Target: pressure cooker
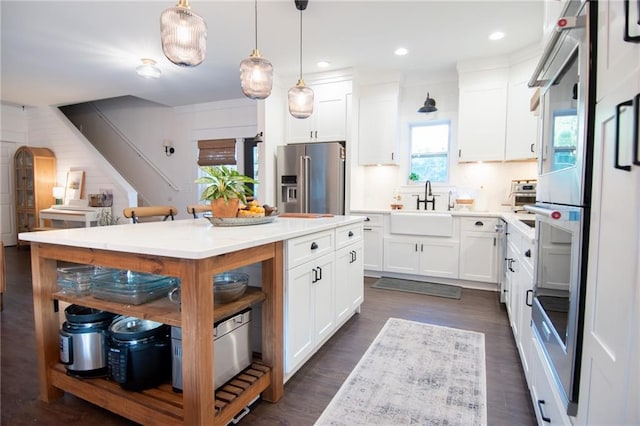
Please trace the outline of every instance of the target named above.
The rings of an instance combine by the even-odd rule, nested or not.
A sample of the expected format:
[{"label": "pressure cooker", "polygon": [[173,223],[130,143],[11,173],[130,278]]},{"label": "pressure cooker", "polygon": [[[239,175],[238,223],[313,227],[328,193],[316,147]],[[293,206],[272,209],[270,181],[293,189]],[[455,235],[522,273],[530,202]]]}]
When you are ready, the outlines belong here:
[{"label": "pressure cooker", "polygon": [[83,377],[96,377],[105,376],[108,370],[107,357],[108,328],[116,314],[78,305],[70,305],[65,310],[65,320],[59,333],[59,341],[60,359],[67,369],[68,374]]},{"label": "pressure cooker", "polygon": [[131,390],[142,390],[152,388],[169,381],[171,377],[171,355],[170,326],[148,320],[131,317],[122,317],[115,320],[109,328],[108,368],[109,376],[124,388]]}]

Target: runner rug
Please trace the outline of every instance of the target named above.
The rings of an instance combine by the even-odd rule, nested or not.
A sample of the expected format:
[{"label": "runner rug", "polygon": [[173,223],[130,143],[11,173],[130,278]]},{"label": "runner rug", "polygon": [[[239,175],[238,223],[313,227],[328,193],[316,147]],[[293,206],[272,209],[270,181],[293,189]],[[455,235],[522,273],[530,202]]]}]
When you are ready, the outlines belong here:
[{"label": "runner rug", "polygon": [[486,425],[486,387],[484,333],[480,333],[398,319],[390,318],[341,387],[317,421],[316,425],[464,425]]},{"label": "runner rug", "polygon": [[414,293],[456,299],[460,299],[462,290],[461,287],[451,285],[418,281],[408,280],[386,277],[381,277],[371,286],[375,288]]}]

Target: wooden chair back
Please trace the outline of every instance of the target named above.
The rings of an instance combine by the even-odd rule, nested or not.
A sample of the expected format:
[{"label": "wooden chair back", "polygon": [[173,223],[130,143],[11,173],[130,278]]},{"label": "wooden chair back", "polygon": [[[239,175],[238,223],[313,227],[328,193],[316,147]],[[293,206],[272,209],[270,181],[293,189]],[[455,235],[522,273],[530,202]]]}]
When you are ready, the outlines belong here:
[{"label": "wooden chair back", "polygon": [[193,204],[187,206],[187,211],[188,213],[193,215],[194,218],[197,218],[199,213],[211,212],[212,210],[211,204],[205,204],[207,205],[199,204]]},{"label": "wooden chair back", "polygon": [[174,216],[178,215],[178,209],[173,206],[141,206],[139,207],[128,207],[123,210],[124,217],[131,218],[133,223],[140,223],[140,218],[157,217],[161,217],[163,222],[170,218],[174,221]]}]

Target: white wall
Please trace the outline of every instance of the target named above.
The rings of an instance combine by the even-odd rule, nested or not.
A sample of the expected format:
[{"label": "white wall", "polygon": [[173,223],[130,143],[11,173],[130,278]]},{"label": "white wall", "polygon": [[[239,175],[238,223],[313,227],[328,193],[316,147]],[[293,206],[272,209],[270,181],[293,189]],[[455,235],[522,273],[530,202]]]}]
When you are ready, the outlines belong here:
[{"label": "white wall", "polygon": [[[450,152],[457,153],[458,103],[458,88],[457,73],[455,69],[428,75],[406,75],[401,84],[399,106],[399,166],[357,166],[353,168],[351,210],[370,209],[388,209],[395,192],[402,193],[405,209],[416,209],[416,203],[413,195],[424,194],[424,185],[412,185],[408,182],[410,149],[409,125],[423,123],[432,120],[451,120]],[[448,191],[452,190],[456,193],[465,193],[475,198],[482,185],[488,197],[488,210],[504,210],[502,204],[508,196],[512,179],[534,179],[537,175],[535,161],[522,162],[470,163],[459,164],[455,155],[449,158],[450,175],[448,184],[433,184],[433,191],[439,195],[435,207],[446,207]],[[438,111],[430,114],[417,113],[418,108],[424,103],[427,93],[436,100]]]}]

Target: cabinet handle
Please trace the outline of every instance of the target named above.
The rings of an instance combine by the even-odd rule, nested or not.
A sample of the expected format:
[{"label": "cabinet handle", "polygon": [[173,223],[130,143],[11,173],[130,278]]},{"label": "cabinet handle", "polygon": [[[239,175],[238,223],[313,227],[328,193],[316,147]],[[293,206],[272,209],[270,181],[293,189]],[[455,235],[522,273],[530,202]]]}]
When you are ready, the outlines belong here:
[{"label": "cabinet handle", "polygon": [[316,242],[312,242],[311,246],[310,247],[311,250],[314,250],[318,248],[318,246]]},{"label": "cabinet handle", "polygon": [[540,410],[541,417],[544,422],[548,422],[549,423],[551,422],[551,418],[545,416],[543,409],[543,404],[544,406],[545,402],[544,400],[538,400],[537,402],[539,410]]},{"label": "cabinet handle", "polygon": [[394,152],[392,152],[391,155],[391,160],[394,160]]},{"label": "cabinet handle", "polygon": [[530,145],[530,149],[531,153],[534,153],[535,152],[534,148],[535,144],[533,143],[531,144]]},{"label": "cabinet handle", "polygon": [[475,226],[484,226],[484,223],[481,221],[476,221],[475,224]]},{"label": "cabinet handle", "polygon": [[363,220],[366,222],[368,222],[372,220],[368,217],[367,217]]},{"label": "cabinet handle", "polygon": [[372,228],[363,228],[364,231],[372,231]]},{"label": "cabinet handle", "polygon": [[416,242],[415,246],[415,250],[417,253],[418,249],[418,245]]},{"label": "cabinet handle", "polygon": [[625,171],[631,171],[631,165],[620,165],[619,161],[620,135],[620,114],[623,107],[632,106],[633,104],[633,100],[629,100],[616,105],[615,116],[615,128],[614,161],[614,168]]},{"label": "cabinet handle", "polygon": [[424,250],[423,251],[423,246],[424,246],[422,242],[420,245],[420,251],[423,252]]},{"label": "cabinet handle", "polygon": [[[633,100],[634,106],[634,120],[633,139],[635,142],[634,149],[633,164],[639,166],[640,166],[640,122],[640,93],[635,96]],[[639,7],[640,9],[640,2]]]},{"label": "cabinet handle", "polygon": [[313,274],[314,276],[312,280],[312,284],[317,282],[318,280],[318,272],[316,268],[312,268]]},{"label": "cabinet handle", "polygon": [[316,129],[315,134],[315,136],[316,140],[318,136],[317,132],[318,133]]},{"label": "cabinet handle", "polygon": [[459,158],[461,158],[462,154],[461,156],[461,149],[459,149],[459,156],[458,154]]},{"label": "cabinet handle", "polygon": [[318,281],[322,280],[322,268],[318,266],[317,269],[319,272]]},{"label": "cabinet handle", "polygon": [[529,249],[527,249],[524,254],[525,256],[526,257],[531,258],[531,250]]},{"label": "cabinet handle", "polygon": [[353,237],[353,235],[354,235],[352,231],[349,231],[348,233],[348,237]]},{"label": "cabinet handle", "polygon": [[530,296],[534,295],[533,294],[533,290],[529,289],[531,290],[527,290],[525,297],[525,304],[530,307],[532,307],[532,298],[530,302]]},{"label": "cabinet handle", "polygon": [[313,137],[313,131],[310,131],[310,139],[314,138]]},{"label": "cabinet handle", "polygon": [[495,236],[493,239],[493,246],[495,247],[497,243],[496,238]]},{"label": "cabinet handle", "polygon": [[625,29],[624,36],[624,40],[627,42],[631,42],[640,43],[640,36],[631,36],[630,33],[629,29],[630,25],[629,23],[630,19],[630,15],[629,10],[630,12],[629,0],[625,0],[624,3],[624,7],[625,21],[624,25]]}]

